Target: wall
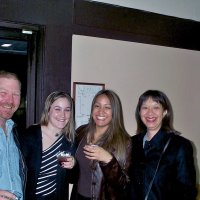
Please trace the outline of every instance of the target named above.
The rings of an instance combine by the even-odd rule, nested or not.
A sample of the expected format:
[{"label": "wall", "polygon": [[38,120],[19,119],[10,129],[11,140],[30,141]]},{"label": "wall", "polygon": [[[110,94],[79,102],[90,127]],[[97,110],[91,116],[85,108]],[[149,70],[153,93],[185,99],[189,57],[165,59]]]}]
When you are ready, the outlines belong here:
[{"label": "wall", "polygon": [[200,166],[200,151],[199,122],[198,118],[200,110],[199,104],[200,100],[199,88],[200,82],[199,78],[200,70],[200,52],[196,51],[158,46],[131,42],[90,37],[85,36],[73,35],[72,56],[72,83],[75,82],[105,83],[106,88],[114,89],[119,95],[122,101],[126,128],[131,135],[135,134],[136,124],[134,114],[135,109],[139,95],[148,89],[158,89],[163,91],[167,94],[171,101],[174,109],[175,118],[174,120],[176,129],[182,132],[183,136],[193,141],[198,160],[197,171],[199,171],[198,166]]},{"label": "wall", "polygon": [[118,5],[137,9],[144,10],[157,13],[166,15],[179,17],[181,18],[190,19],[198,21],[200,21],[200,11],[199,13],[200,5],[200,1],[198,0],[189,0],[191,1],[185,0],[170,0],[166,1],[154,0],[149,1],[147,0],[121,0],[96,0],[94,1]]},{"label": "wall", "polygon": [[[42,64],[37,68],[36,72],[38,76],[36,77],[37,85],[32,85],[31,87],[36,89],[36,93],[37,99],[36,108],[33,108],[33,112],[37,111],[36,114],[36,122],[40,119],[41,110],[43,109],[43,104],[48,94],[54,90],[62,90],[70,92],[71,74],[71,56],[72,24],[73,2],[72,0],[60,0],[56,1],[52,0],[33,0],[20,1],[12,0],[1,0],[0,13],[0,26],[5,22],[7,22],[15,24],[19,24],[24,27],[28,25],[36,26],[40,26],[44,28],[44,36],[41,32],[39,33],[40,39],[45,38],[41,45],[44,51],[42,52],[37,52],[38,54],[42,54],[41,58],[37,58],[37,62]],[[36,73],[31,69],[29,70],[33,73]],[[34,96],[34,93],[30,94]]]}]

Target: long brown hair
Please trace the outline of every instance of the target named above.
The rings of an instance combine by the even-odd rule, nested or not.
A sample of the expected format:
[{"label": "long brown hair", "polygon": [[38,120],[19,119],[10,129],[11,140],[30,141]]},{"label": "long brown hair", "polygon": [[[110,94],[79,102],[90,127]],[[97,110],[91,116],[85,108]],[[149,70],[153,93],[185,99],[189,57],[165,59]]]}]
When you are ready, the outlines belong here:
[{"label": "long brown hair", "polygon": [[93,119],[92,114],[96,100],[99,96],[104,95],[108,98],[111,104],[112,114],[112,118],[111,123],[110,123],[108,128],[98,142],[98,144],[102,146],[104,148],[111,153],[115,153],[114,154],[122,167],[124,163],[126,156],[126,148],[130,137],[126,130],[124,125],[123,112],[121,102],[119,97],[114,91],[110,90],[100,90],[95,96],[92,102],[90,120],[89,119],[88,130],[88,140],[91,141],[93,140],[96,125]]}]

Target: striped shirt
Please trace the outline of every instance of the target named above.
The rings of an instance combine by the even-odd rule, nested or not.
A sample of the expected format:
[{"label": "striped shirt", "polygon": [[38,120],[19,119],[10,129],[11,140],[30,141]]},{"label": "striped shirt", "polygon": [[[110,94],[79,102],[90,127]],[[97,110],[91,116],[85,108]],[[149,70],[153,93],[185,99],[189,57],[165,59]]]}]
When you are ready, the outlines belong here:
[{"label": "striped shirt", "polygon": [[36,195],[39,196],[44,196],[48,195],[52,193],[56,190],[56,179],[58,167],[57,157],[56,156],[59,152],[62,145],[62,140],[64,136],[63,135],[57,139],[54,144],[53,144],[47,149],[42,152],[42,160],[39,174],[37,184],[36,191]]}]

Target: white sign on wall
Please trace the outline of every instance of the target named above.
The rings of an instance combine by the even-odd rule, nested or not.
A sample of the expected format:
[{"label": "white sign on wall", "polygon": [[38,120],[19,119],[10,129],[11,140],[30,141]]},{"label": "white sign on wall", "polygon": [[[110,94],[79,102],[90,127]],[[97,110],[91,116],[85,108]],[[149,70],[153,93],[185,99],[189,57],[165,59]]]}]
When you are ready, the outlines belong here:
[{"label": "white sign on wall", "polygon": [[73,95],[74,93],[75,109],[75,114],[76,128],[77,128],[82,125],[88,123],[90,117],[91,107],[92,101],[97,92],[105,88],[105,86],[104,84],[94,83],[90,83],[74,82],[73,86],[74,90]]}]

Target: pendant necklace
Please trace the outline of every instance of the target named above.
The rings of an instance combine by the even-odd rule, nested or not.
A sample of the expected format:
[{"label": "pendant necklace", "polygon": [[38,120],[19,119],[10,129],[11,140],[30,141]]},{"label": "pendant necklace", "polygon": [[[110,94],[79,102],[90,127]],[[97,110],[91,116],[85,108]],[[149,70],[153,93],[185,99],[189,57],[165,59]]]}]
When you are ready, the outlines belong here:
[{"label": "pendant necklace", "polygon": [[59,132],[54,135],[57,137],[59,137],[61,134],[61,132]]}]

